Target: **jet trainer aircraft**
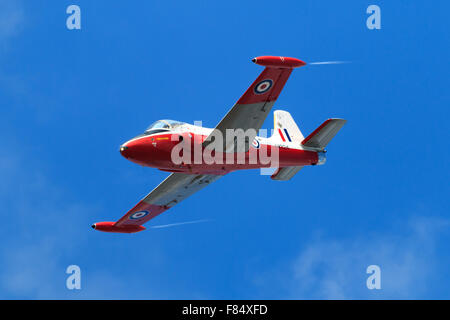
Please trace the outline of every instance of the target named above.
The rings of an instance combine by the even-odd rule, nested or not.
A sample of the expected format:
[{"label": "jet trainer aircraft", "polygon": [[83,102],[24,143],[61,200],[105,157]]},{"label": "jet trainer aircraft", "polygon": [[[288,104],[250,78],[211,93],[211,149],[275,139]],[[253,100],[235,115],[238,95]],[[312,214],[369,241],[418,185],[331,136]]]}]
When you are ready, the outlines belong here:
[{"label": "jet trainer aircraft", "polygon": [[[154,123],[142,134],[124,143],[120,148],[120,152],[126,159],[141,165],[160,169],[171,173],[166,179],[116,222],[98,222],[92,225],[94,229],[105,232],[132,233],[144,230],[143,224],[155,217],[226,174],[236,170],[274,167],[278,168],[271,177],[274,180],[289,180],[305,165],[320,165],[325,163],[325,147],[347,121],[335,118],[326,121],[305,138],[289,113],[281,110],[274,111],[274,131],[270,138],[258,137],[257,134],[294,68],[306,65],[306,63],[298,59],[286,57],[264,56],[252,59],[254,63],[266,67],[262,72],[214,129],[206,128],[172,120],[160,120]],[[243,136],[234,132],[244,132]]]}]

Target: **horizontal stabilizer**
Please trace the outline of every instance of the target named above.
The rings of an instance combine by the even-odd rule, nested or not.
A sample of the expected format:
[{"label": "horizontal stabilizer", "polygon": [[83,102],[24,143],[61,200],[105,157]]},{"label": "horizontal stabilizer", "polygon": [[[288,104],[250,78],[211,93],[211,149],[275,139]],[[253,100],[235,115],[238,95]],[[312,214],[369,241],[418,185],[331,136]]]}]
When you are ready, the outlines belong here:
[{"label": "horizontal stabilizer", "polygon": [[292,166],[294,167],[290,167],[278,168],[277,170],[271,177],[271,179],[275,180],[284,181],[290,180],[291,178],[303,168],[303,166]]},{"label": "horizontal stabilizer", "polygon": [[324,149],[331,140],[343,126],[347,120],[341,119],[328,119],[301,142],[303,146],[318,149]]}]

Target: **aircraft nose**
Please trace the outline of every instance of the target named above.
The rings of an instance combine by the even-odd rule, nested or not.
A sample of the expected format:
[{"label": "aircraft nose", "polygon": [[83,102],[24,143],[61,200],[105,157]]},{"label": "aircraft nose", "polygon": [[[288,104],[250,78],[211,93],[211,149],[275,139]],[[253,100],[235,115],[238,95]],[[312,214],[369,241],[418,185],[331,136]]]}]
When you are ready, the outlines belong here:
[{"label": "aircraft nose", "polygon": [[120,146],[119,150],[122,156],[123,156],[127,158],[127,149],[128,151],[129,147],[123,145],[121,146]]},{"label": "aircraft nose", "polygon": [[122,144],[119,149],[121,155],[128,160],[142,165],[149,157],[148,151],[149,147],[147,142],[140,140],[131,140]]}]

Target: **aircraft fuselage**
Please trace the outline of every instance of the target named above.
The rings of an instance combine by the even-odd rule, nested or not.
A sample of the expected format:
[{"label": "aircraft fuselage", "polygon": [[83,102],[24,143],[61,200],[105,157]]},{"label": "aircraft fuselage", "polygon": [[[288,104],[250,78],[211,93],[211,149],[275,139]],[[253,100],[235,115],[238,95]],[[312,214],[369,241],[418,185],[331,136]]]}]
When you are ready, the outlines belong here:
[{"label": "aircraft fuselage", "polygon": [[[126,159],[143,166],[157,168],[163,171],[174,172],[184,172],[194,174],[225,174],[235,170],[275,167],[284,167],[301,166],[321,164],[323,156],[320,152],[305,149],[300,145],[280,141],[272,138],[256,137],[248,150],[240,153],[222,153],[208,152],[202,144],[212,131],[211,129],[186,124],[182,127],[175,131],[171,131],[139,136],[128,141],[121,146],[121,153]],[[174,161],[174,156],[180,155],[173,149],[184,141],[190,148],[182,150],[190,155],[182,154],[184,161]],[[210,154],[213,159],[206,157]]]}]

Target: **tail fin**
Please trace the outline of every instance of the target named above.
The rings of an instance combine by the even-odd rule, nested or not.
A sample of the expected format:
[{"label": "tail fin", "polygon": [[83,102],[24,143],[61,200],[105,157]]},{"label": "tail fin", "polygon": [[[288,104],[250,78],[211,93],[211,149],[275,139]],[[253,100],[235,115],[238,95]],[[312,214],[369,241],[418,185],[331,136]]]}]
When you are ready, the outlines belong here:
[{"label": "tail fin", "polygon": [[301,142],[302,146],[323,150],[326,146],[337,133],[343,126],[347,121],[343,119],[328,119]]},{"label": "tail fin", "polygon": [[304,140],[304,137],[300,130],[293,119],[289,112],[280,110],[276,110],[274,113],[274,131],[272,137],[277,139],[281,139],[284,142],[291,142],[299,144]]}]

